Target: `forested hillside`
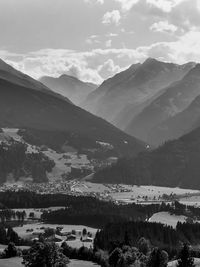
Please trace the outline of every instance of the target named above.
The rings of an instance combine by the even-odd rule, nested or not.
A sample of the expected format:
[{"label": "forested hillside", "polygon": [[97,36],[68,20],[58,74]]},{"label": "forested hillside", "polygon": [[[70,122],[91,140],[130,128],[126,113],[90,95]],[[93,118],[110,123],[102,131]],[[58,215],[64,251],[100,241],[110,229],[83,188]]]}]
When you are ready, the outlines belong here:
[{"label": "forested hillside", "polygon": [[121,159],[114,165],[98,172],[94,176],[94,181],[98,182],[117,183],[137,184],[146,185],[156,185],[163,186],[188,188],[199,189],[200,187],[199,180],[200,166],[199,162],[200,156],[200,127],[190,133],[176,140],[167,142],[158,148],[152,151],[141,153],[135,158],[129,159]]},{"label": "forested hillside", "polygon": [[27,153],[27,148],[25,144],[20,142],[14,141],[8,144],[6,143],[0,143],[0,183],[5,183],[9,174],[13,179],[17,180],[21,177],[32,177],[34,182],[46,182],[48,181],[47,177],[46,172],[51,172],[52,168],[54,167],[55,163],[42,153]]}]

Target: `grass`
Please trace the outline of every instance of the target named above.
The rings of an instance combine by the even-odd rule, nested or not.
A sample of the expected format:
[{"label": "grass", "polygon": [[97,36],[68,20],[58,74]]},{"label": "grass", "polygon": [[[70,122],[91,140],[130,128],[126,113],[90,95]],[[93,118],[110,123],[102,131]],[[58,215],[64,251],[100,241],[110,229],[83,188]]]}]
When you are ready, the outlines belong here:
[{"label": "grass", "polygon": [[178,222],[178,221],[183,223],[184,222],[186,221],[186,217],[182,215],[171,215],[167,212],[160,212],[153,214],[153,215],[149,220],[149,222],[155,222],[160,223],[171,226],[174,228],[175,228]]},{"label": "grass", "polygon": [[[25,266],[21,264],[22,260],[22,258],[16,257],[14,258],[4,259],[0,259],[0,267],[20,267]],[[71,260],[69,265],[67,266],[72,267],[85,267],[100,266],[98,265],[97,265],[91,262],[86,261],[72,260]]]},{"label": "grass", "polygon": [[16,257],[14,258],[4,259],[0,259],[0,266],[3,267],[20,267],[25,266],[21,264],[22,260],[22,258]]}]

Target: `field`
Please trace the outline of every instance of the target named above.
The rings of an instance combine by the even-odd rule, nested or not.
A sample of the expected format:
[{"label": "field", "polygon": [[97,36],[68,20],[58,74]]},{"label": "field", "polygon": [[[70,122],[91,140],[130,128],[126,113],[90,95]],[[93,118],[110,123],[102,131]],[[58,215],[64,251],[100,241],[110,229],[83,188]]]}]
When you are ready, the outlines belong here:
[{"label": "field", "polygon": [[[98,193],[103,197],[111,196],[110,197],[115,200],[126,203],[133,203],[131,202],[140,203],[151,203],[157,201],[161,201],[160,198],[161,198],[163,194],[169,195],[171,194],[175,194],[179,196],[184,196],[190,194],[200,194],[200,191],[196,190],[192,190],[177,188],[162,187],[154,186],[138,186],[132,185],[116,184],[110,185],[112,184],[100,184],[88,182],[76,182],[73,187],[73,191],[83,193],[88,193],[93,192]],[[199,198],[199,204],[200,202],[200,196]]]},{"label": "field", "polygon": [[[194,261],[195,267],[200,267],[200,259],[199,258],[195,258]],[[173,261],[168,263],[168,267],[176,267],[177,265],[177,261]]]},{"label": "field", "polygon": [[187,205],[195,206],[196,207],[200,207],[200,195],[196,195],[198,196],[190,196],[184,197],[180,199],[180,203]]},{"label": "field", "polygon": [[[22,260],[22,258],[16,257],[17,258],[4,259],[0,259],[0,267],[20,267],[25,266],[21,264]],[[91,262],[75,260],[71,260],[69,265],[67,266],[72,267],[85,267],[100,266],[98,265],[97,265]]]},{"label": "field", "polygon": [[[79,248],[84,245],[84,246],[89,248],[89,247],[93,246],[93,243],[91,242],[83,242],[80,240],[82,231],[85,227],[88,233],[89,231],[92,235],[92,238],[94,238],[96,233],[97,229],[81,225],[69,225],[49,224],[37,223],[34,223],[30,224],[25,224],[22,226],[15,227],[13,228],[18,234],[21,238],[29,239],[33,239],[37,237],[38,237],[39,233],[43,233],[44,231],[45,230],[40,228],[52,228],[56,229],[56,227],[63,227],[62,233],[63,232],[70,232],[73,230],[77,231],[76,232],[76,240],[68,241],[66,242],[70,245],[69,246],[76,248]],[[32,229],[32,232],[27,232],[28,229]],[[57,242],[58,245],[61,245],[62,242]],[[63,236],[63,241],[66,239],[66,238],[67,237]]]},{"label": "field", "polygon": [[[48,178],[50,181],[54,181],[56,179],[61,179],[62,175],[62,174],[67,173],[71,171],[71,166],[75,167],[84,166],[90,164],[90,162],[85,154],[79,155],[75,152],[70,151],[65,153],[58,153],[55,151],[49,148],[48,148],[41,152],[45,153],[44,154],[55,162],[55,166],[50,174],[49,172],[48,174]],[[11,138],[17,141],[19,141],[23,142],[27,144],[27,151],[30,153],[36,153],[40,151],[40,148],[36,146],[30,144],[26,142],[24,142],[23,138],[19,135],[18,134],[18,130],[20,129],[14,128],[3,128],[3,133],[0,134],[0,141],[5,141],[11,139]]]},{"label": "field", "polygon": [[155,222],[160,223],[171,226],[174,228],[176,227],[177,223],[178,222],[182,222],[182,223],[186,221],[187,217],[182,215],[176,216],[178,215],[172,215],[167,212],[160,212],[153,214],[153,215],[150,219],[149,217],[149,222]]},{"label": "field", "polygon": [[[2,252],[6,247],[7,249],[7,245],[4,245],[0,244],[0,252]],[[15,246],[18,248],[24,250],[22,249],[27,249],[30,247],[26,246]],[[0,266],[1,267],[1,264]]]},{"label": "field", "polygon": [[[20,267],[25,266],[21,264],[22,260],[23,259],[18,257],[16,258],[4,259],[0,259],[0,267]],[[69,266],[70,267],[85,267],[100,266],[91,262],[75,260],[71,260]],[[177,261],[173,261],[168,263],[168,267],[176,267]],[[194,264],[195,262],[195,267],[200,267],[200,259],[195,258]]]}]

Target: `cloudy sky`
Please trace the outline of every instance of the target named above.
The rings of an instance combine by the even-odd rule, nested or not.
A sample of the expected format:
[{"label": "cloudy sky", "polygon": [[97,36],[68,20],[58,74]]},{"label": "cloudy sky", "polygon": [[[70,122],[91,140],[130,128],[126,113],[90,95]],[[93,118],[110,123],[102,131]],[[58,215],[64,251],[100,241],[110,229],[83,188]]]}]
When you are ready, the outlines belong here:
[{"label": "cloudy sky", "polygon": [[200,0],[0,0],[0,57],[20,70],[36,78],[44,75],[57,76],[66,73],[77,77],[83,80],[98,83],[138,61],[142,62],[148,57],[154,57],[160,60],[181,63],[189,61],[200,61]]}]

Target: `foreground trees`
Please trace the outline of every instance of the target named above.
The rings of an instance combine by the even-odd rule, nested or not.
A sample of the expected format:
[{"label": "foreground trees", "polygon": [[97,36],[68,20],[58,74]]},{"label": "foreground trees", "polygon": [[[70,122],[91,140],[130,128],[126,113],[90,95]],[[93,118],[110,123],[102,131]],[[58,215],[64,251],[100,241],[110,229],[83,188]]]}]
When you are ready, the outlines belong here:
[{"label": "foreground trees", "polygon": [[146,266],[149,267],[167,267],[168,259],[168,255],[166,251],[158,249],[159,248],[154,248],[151,253],[148,259],[147,264]]},{"label": "foreground trees", "polygon": [[180,253],[180,260],[179,258],[177,267],[195,267],[194,263],[194,259],[191,257],[191,253],[190,248],[188,244],[184,244],[182,249]]},{"label": "foreground trees", "polygon": [[59,247],[54,243],[47,243],[37,242],[31,247],[23,257],[23,264],[27,267],[67,267],[69,262],[69,259],[64,255]]}]

